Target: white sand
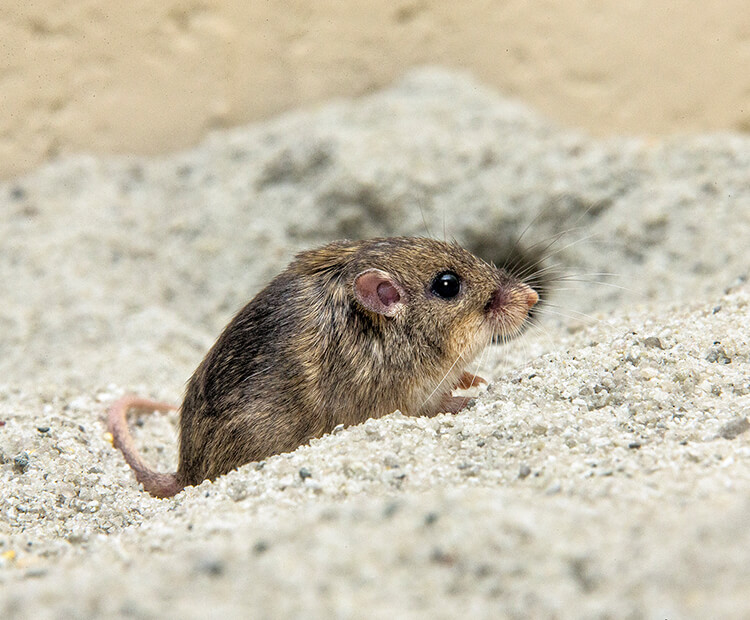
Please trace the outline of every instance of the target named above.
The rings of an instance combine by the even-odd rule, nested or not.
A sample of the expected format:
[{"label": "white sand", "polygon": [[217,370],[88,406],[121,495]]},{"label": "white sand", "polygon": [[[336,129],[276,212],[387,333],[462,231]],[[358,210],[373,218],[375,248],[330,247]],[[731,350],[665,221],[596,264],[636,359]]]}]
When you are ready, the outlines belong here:
[{"label": "white sand", "polygon": [[[627,139],[599,142],[553,126],[461,76],[421,70],[390,91],[214,136],[196,150],[159,159],[67,159],[0,187],[1,283],[0,330],[0,444],[0,617],[303,617],[747,617],[750,613],[750,301],[750,139],[733,135],[687,138],[657,145]],[[472,409],[455,416],[411,419],[396,414],[341,432],[160,502],[144,494],[104,436],[103,413],[110,401],[127,390],[177,402],[188,377],[229,317],[298,250],[340,236],[426,233],[453,236],[488,256],[538,216],[526,238],[533,242],[573,228],[554,246],[556,259],[567,273],[615,272],[619,277],[589,276],[624,288],[584,283],[558,293],[540,329],[510,348],[491,350],[482,367],[491,384]],[[176,417],[155,415],[134,431],[146,458],[164,470],[175,468]]]}]

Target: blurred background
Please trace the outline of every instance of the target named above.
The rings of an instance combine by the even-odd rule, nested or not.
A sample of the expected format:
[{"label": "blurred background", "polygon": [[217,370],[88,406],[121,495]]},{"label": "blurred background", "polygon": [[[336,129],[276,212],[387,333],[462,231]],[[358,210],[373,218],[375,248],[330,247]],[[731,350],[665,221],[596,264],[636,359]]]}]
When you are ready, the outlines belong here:
[{"label": "blurred background", "polygon": [[287,3],[232,0],[135,0],[126,4],[92,0],[16,3],[0,2],[0,282],[8,282],[0,308],[0,351],[0,377],[10,384],[37,383],[42,369],[54,376],[55,385],[88,390],[115,382],[141,394],[165,385],[161,399],[176,400],[182,385],[231,316],[301,250],[336,239],[408,234],[452,239],[500,266],[520,246],[540,252],[557,277],[543,318],[547,327],[642,303],[663,304],[716,296],[747,274],[750,219],[750,15],[745,2],[623,1],[355,0]]},{"label": "blurred background", "polygon": [[271,117],[282,111],[330,99],[366,94],[393,82],[414,65],[432,64],[469,71],[481,82],[524,101],[554,121],[602,136],[617,134],[662,135],[720,130],[748,132],[750,125],[750,16],[745,0],[699,3],[688,0],[571,0],[564,2],[521,0],[347,0],[268,2],[237,0],[169,0],[114,3],[103,0],[42,0],[32,3],[0,2],[0,178],[19,174],[58,154],[75,152],[155,154],[194,145],[212,128],[233,126]]}]

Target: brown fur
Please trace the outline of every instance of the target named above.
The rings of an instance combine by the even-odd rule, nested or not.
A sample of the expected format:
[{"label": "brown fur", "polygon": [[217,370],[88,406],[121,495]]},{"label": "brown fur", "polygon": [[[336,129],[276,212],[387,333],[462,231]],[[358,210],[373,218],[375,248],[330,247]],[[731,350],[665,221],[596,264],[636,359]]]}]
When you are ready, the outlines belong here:
[{"label": "brown fur", "polygon": [[[450,396],[454,386],[476,384],[465,368],[492,338],[518,331],[538,298],[532,289],[455,245],[424,238],[394,238],[335,243],[299,254],[293,262],[234,317],[190,379],[181,408],[179,465],[176,474],[157,474],[143,464],[132,445],[125,420],[128,407],[145,405],[137,399],[119,401],[110,412],[110,431],[148,492],[162,497],[271,455],[291,451],[341,424],[355,424],[399,410],[408,415],[426,415],[459,410],[467,400]],[[404,296],[391,317],[371,310],[357,297],[355,280],[359,274],[374,269],[385,273]],[[434,276],[449,269],[461,277],[461,292],[453,299],[442,299],[429,290]]]}]

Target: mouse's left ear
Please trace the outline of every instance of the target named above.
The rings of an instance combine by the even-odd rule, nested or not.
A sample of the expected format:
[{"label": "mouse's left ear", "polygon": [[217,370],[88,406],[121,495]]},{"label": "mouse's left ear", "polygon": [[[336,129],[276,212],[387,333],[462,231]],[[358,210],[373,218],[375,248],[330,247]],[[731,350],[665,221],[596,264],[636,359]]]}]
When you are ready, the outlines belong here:
[{"label": "mouse's left ear", "polygon": [[358,302],[367,309],[375,313],[390,317],[394,316],[405,304],[407,299],[405,291],[392,275],[381,270],[372,268],[364,271],[356,276],[353,286],[355,296]]}]

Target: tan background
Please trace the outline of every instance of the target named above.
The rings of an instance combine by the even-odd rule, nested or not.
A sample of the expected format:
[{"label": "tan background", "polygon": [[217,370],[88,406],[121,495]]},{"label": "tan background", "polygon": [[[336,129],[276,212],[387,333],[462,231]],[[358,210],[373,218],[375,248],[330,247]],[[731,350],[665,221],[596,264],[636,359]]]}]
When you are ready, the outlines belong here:
[{"label": "tan background", "polygon": [[566,2],[466,0],[336,0],[272,2],[253,0],[132,0],[126,4],[100,0],[43,0],[32,4],[0,0],[0,176],[20,173],[59,153],[80,151],[157,153],[193,144],[208,130],[272,116],[284,110],[334,97],[362,94],[391,82],[411,66],[428,63],[469,70],[481,80],[522,99],[555,120],[602,135],[618,133],[663,134],[711,130],[750,130],[750,13],[746,0],[699,3],[689,0],[570,0]]}]

